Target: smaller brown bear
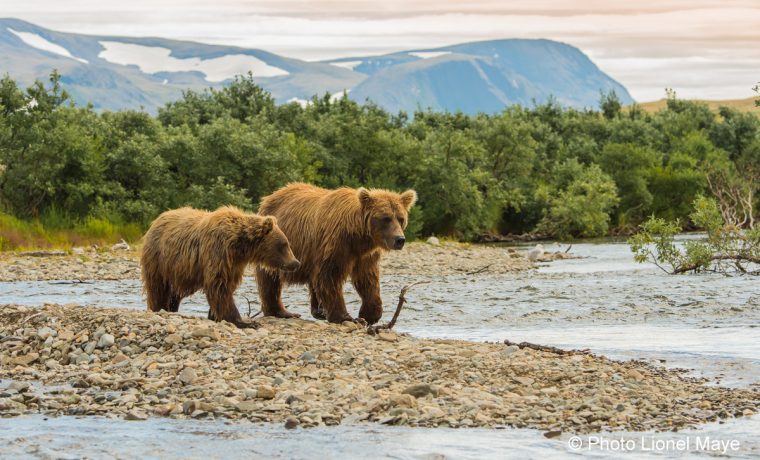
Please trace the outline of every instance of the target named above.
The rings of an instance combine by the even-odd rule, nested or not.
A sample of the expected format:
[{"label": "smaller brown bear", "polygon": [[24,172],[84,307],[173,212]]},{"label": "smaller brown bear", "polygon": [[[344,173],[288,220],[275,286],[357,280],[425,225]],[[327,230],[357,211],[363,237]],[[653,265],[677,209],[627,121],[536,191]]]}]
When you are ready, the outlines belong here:
[{"label": "smaller brown bear", "polygon": [[279,270],[293,271],[299,268],[300,264],[293,254],[287,238],[277,225],[276,218],[244,213],[234,207],[223,207],[213,212],[184,208],[164,212],[152,224],[145,236],[141,255],[142,277],[149,310],[154,311],[165,310],[176,312],[182,299],[201,289],[205,292],[210,308],[208,318],[217,321],[225,320],[240,327],[255,327],[255,323],[244,322],[234,302],[233,293],[242,281],[244,269],[250,263],[265,267],[275,273]]}]

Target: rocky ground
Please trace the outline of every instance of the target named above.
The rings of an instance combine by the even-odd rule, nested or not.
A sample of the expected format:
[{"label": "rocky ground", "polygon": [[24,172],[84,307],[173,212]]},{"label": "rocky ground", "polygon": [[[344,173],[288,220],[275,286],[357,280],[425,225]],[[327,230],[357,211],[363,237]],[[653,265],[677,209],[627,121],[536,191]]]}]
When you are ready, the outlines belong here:
[{"label": "rocky ground", "polygon": [[[0,253],[0,281],[65,280],[107,280],[136,279],[140,277],[139,252],[135,249],[110,251],[78,248],[73,252],[56,251],[10,252]],[[386,255],[382,262],[383,273],[394,274],[442,275],[462,273],[507,273],[534,268],[535,262],[526,258],[526,252],[500,247],[454,243],[443,243],[436,245],[424,243],[412,243],[401,251],[394,251]],[[538,262],[573,257],[562,252],[549,252],[538,258]],[[248,275],[253,275],[253,270],[249,269]]]},{"label": "rocky ground", "polygon": [[262,319],[260,328],[244,330],[198,318],[165,313],[158,314],[113,309],[50,305],[40,308],[4,305],[0,307],[0,415],[12,416],[35,412],[50,415],[103,415],[133,420],[149,417],[246,419],[258,422],[280,422],[289,427],[327,425],[359,421],[416,426],[487,427],[510,426],[542,429],[549,438],[563,432],[581,433],[603,430],[670,430],[725,418],[753,415],[760,409],[759,391],[707,386],[680,373],[635,362],[622,363],[585,353],[563,354],[495,344],[445,340],[425,340],[388,332],[373,336],[353,323],[335,325],[303,320]]}]

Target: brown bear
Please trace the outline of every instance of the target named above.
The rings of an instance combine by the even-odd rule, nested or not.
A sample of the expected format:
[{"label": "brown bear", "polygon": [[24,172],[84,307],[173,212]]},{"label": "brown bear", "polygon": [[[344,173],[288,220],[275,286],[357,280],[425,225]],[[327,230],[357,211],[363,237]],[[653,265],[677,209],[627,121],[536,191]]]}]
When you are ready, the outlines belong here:
[{"label": "brown bear", "polygon": [[405,240],[403,231],[407,226],[408,212],[418,197],[413,189],[400,194],[384,190],[343,188],[328,190],[301,183],[294,183],[280,189],[263,199],[259,209],[260,213],[277,217],[279,225],[289,240],[294,253],[301,262],[300,269],[286,273],[259,268],[256,274],[263,315],[282,317],[297,316],[285,310],[281,298],[282,284],[309,284],[311,311],[313,317],[335,323],[352,320],[346,309],[342,287],[349,277],[362,300],[359,317],[371,325],[382,317],[382,304],[379,281],[379,261],[384,250],[402,250]]},{"label": "brown bear", "polygon": [[213,212],[184,208],[164,212],[151,225],[145,236],[141,256],[142,277],[149,310],[154,311],[165,310],[176,312],[182,299],[201,289],[205,292],[210,308],[208,318],[217,321],[225,320],[240,327],[253,327],[255,323],[243,322],[234,301],[233,293],[242,281],[244,269],[250,263],[264,266],[276,274],[279,270],[290,271],[297,269],[300,264],[293,254],[287,238],[277,225],[276,218],[244,213],[234,207],[223,207]]}]

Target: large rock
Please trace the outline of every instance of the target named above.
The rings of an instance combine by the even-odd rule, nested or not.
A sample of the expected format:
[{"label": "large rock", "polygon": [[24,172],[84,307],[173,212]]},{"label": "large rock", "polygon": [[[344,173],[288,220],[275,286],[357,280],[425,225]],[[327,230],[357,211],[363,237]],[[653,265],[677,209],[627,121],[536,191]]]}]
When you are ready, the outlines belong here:
[{"label": "large rock", "polygon": [[98,341],[97,346],[99,348],[107,348],[111,346],[115,343],[115,339],[113,335],[107,333],[103,333],[105,334],[101,335]]},{"label": "large rock", "polygon": [[22,356],[18,356],[13,359],[13,364],[23,366],[27,366],[31,364],[39,359],[39,353],[33,352]]},{"label": "large rock", "polygon": [[262,385],[257,388],[256,393],[256,397],[260,399],[273,399],[275,396],[275,390],[270,386],[266,385]]},{"label": "large rock", "polygon": [[178,378],[180,382],[186,385],[190,385],[196,381],[198,377],[196,371],[192,368],[186,367],[179,373]]},{"label": "large rock", "polygon": [[423,397],[429,394],[432,394],[437,397],[438,389],[434,387],[429,384],[416,384],[410,386],[403,390],[402,394],[408,394],[413,396],[417,398]]}]

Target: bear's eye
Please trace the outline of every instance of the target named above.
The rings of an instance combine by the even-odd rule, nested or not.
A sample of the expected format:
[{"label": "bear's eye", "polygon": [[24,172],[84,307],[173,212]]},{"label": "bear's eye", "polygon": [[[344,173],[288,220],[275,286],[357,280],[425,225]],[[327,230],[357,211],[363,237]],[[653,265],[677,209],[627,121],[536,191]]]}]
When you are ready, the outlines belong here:
[{"label": "bear's eye", "polygon": [[388,216],[386,216],[382,218],[382,222],[387,224],[391,222],[392,221],[392,217]]},{"label": "bear's eye", "polygon": [[403,227],[405,222],[405,219],[403,218],[399,218],[398,221],[399,221],[399,225]]},{"label": "bear's eye", "polygon": [[280,242],[278,245],[278,250],[283,251],[283,252],[287,250],[287,243],[283,242]]}]

